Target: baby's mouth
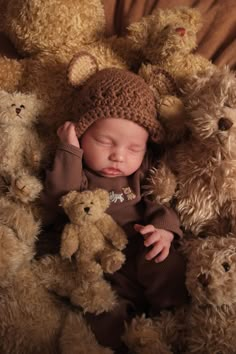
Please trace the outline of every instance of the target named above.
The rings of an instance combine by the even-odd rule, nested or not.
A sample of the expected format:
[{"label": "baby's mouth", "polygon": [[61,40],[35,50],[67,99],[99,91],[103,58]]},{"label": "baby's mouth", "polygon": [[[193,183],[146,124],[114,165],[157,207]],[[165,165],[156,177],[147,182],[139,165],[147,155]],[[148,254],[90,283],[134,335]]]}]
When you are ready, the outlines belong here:
[{"label": "baby's mouth", "polygon": [[107,168],[102,169],[102,174],[112,176],[117,176],[122,174],[122,173],[119,169],[111,167]]}]

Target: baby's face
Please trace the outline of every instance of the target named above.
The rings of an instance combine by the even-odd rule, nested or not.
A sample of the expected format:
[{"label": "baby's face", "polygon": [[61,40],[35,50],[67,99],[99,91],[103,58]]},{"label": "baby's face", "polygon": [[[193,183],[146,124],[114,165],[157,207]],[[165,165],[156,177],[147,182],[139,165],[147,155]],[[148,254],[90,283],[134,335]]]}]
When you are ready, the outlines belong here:
[{"label": "baby's face", "polygon": [[128,176],[134,173],[140,166],[146,151],[146,147],[148,138],[148,133],[144,128],[133,122],[125,119],[115,118],[111,118],[107,119],[100,119],[90,126],[81,138],[81,147],[84,152],[83,158],[86,165],[92,170],[103,176],[108,177]]}]

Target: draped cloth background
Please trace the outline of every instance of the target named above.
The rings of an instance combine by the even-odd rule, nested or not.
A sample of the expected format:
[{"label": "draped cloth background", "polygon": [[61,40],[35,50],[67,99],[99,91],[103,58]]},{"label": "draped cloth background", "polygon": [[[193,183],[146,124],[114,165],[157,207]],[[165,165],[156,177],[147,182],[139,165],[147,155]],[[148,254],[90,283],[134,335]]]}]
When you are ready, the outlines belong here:
[{"label": "draped cloth background", "polygon": [[[126,26],[132,22],[139,20],[143,16],[151,13],[155,7],[163,8],[184,5],[198,8],[203,15],[204,25],[198,36],[198,47],[197,52],[207,58],[212,60],[216,64],[220,66],[227,64],[233,69],[236,70],[236,0],[103,0],[106,14],[107,24],[107,35],[117,34],[120,35],[124,34]],[[4,54],[10,57],[18,56],[16,52],[7,38],[0,34],[0,54]]]}]

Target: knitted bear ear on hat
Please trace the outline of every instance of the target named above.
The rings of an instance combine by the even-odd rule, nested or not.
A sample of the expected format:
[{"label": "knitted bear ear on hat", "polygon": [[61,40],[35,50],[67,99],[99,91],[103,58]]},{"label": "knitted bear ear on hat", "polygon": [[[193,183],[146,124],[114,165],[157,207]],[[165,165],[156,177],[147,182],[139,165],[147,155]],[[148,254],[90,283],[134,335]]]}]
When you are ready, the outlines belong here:
[{"label": "knitted bear ear on hat", "polygon": [[76,53],[72,59],[68,67],[67,77],[69,82],[73,87],[77,87],[82,85],[88,78],[98,71],[98,64],[96,58],[91,55],[90,53],[83,51]]}]

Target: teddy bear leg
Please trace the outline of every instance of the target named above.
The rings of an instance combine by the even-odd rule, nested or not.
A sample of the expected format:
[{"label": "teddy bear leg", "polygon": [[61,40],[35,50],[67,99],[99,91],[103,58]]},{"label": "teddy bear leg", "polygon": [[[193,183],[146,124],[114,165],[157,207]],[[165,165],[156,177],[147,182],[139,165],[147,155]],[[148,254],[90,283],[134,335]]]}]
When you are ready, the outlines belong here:
[{"label": "teddy bear leg", "polygon": [[81,282],[79,286],[73,291],[70,297],[71,301],[74,305],[78,305],[82,307],[84,312],[88,312],[96,314],[99,314],[105,311],[109,311],[117,304],[117,300],[115,292],[112,289],[109,283],[103,279],[95,281],[85,281]]},{"label": "teddy bear leg", "polygon": [[123,264],[125,261],[125,256],[121,251],[117,250],[108,246],[107,246],[103,252],[101,254],[100,258],[101,266],[102,268],[105,273],[113,273],[120,269]]},{"label": "teddy bear leg", "polygon": [[30,202],[36,199],[39,195],[43,187],[42,184],[39,179],[34,176],[28,175],[28,174],[24,172],[12,178],[11,184],[9,188],[9,192],[15,199],[19,199],[21,202],[26,203]]},{"label": "teddy bear leg", "polygon": [[149,318],[145,318],[144,316],[134,318],[129,326],[126,326],[126,330],[123,339],[127,346],[133,351],[137,354],[171,354],[173,353],[165,341],[162,333],[161,328],[158,328],[153,320]]},{"label": "teddy bear leg", "polygon": [[60,345],[61,353],[64,354],[110,354],[115,353],[111,349],[103,347],[98,343],[94,335],[89,327],[86,323],[81,313],[70,312],[67,316],[63,327],[62,334],[60,340]]}]

